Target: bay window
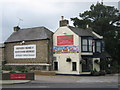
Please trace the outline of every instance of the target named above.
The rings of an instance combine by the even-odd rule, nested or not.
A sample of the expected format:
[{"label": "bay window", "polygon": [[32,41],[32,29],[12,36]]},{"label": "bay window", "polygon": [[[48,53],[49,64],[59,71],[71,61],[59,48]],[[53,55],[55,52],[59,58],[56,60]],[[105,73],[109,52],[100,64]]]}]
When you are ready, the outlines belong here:
[{"label": "bay window", "polygon": [[90,37],[82,37],[82,51],[85,52],[92,52],[92,38]]}]

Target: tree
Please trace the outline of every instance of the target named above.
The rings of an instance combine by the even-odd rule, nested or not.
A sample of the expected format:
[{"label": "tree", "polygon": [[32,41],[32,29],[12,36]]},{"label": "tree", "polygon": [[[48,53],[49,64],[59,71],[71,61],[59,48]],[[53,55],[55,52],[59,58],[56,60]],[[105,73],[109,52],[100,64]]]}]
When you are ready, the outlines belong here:
[{"label": "tree", "polygon": [[100,3],[98,1],[96,5],[92,4],[90,7],[90,10],[88,10],[83,13],[81,13],[79,14],[80,18],[76,17],[75,18],[71,18],[72,22],[73,20],[73,24],[75,27],[82,28],[86,28],[86,25],[89,25],[90,28],[92,28],[92,30],[101,35],[104,37],[106,51],[111,55],[113,60],[116,61],[120,62],[119,58],[120,48],[120,15],[119,11],[115,8],[111,6],[107,6],[102,3],[104,2]]}]

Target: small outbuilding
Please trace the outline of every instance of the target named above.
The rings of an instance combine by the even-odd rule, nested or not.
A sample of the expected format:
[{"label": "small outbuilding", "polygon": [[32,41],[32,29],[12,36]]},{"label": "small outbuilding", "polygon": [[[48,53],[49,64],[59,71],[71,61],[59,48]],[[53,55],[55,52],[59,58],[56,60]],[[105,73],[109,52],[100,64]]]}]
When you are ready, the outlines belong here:
[{"label": "small outbuilding", "polygon": [[52,35],[53,37],[53,32],[48,29],[44,27],[38,27],[32,28],[20,29],[20,27],[16,26],[18,27],[14,27],[14,31],[10,37],[5,41],[5,59],[7,62],[6,66],[7,65],[11,66],[15,68],[17,66],[24,66],[32,70],[32,69],[35,70],[47,70],[47,71],[52,69],[52,56],[53,58],[52,51],[53,42]]}]

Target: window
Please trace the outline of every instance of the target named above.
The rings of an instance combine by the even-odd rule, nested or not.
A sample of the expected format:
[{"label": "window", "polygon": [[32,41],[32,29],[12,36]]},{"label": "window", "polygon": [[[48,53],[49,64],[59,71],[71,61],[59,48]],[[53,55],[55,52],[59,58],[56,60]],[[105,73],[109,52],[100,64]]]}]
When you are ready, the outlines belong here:
[{"label": "window", "polygon": [[105,50],[105,45],[104,41],[101,42],[102,52],[106,51]]},{"label": "window", "polygon": [[87,40],[89,41],[89,51],[92,51],[92,39]]},{"label": "window", "polygon": [[54,62],[54,70],[58,70],[58,62]]},{"label": "window", "polygon": [[76,71],[77,69],[77,63],[76,62],[72,62],[72,71]]},{"label": "window", "polygon": [[96,52],[101,52],[101,42],[100,41],[96,41]]},{"label": "window", "polygon": [[92,38],[90,37],[85,37],[87,38],[82,38],[82,51],[87,52],[92,52]]},{"label": "window", "polygon": [[88,42],[87,44],[87,39],[82,39],[82,51],[89,51],[87,50]]}]

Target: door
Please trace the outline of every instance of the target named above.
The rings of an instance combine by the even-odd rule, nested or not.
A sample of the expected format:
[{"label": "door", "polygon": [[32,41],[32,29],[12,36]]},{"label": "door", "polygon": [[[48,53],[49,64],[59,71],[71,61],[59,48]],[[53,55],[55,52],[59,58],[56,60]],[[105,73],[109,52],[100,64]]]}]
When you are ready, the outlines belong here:
[{"label": "door", "polygon": [[54,70],[58,70],[58,62],[54,62]]},{"label": "door", "polygon": [[92,65],[93,67],[92,62],[92,58],[84,57],[83,60],[85,60],[85,63],[82,64],[82,72],[90,72],[92,69]]}]

